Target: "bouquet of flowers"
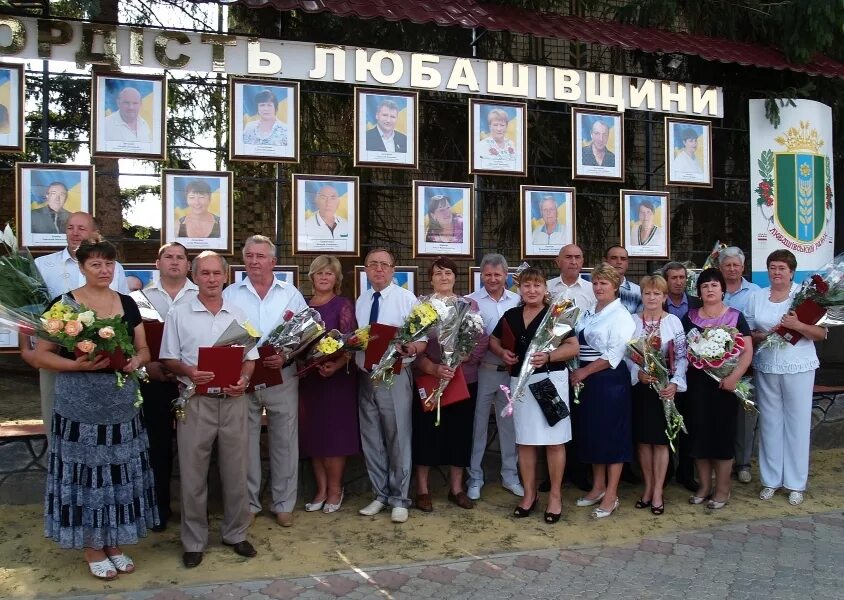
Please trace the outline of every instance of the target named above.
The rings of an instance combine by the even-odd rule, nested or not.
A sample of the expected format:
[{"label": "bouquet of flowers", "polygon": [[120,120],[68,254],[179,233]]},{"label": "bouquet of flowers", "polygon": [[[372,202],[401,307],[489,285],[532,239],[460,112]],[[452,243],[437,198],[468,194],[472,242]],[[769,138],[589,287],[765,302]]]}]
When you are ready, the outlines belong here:
[{"label": "bouquet of flowers", "polygon": [[[484,330],[483,320],[477,312],[471,310],[471,302],[461,298],[450,298],[443,301],[446,306],[447,316],[441,319],[438,328],[438,339],[442,352],[442,364],[453,370],[471,354]],[[442,395],[450,381],[444,379],[439,382],[437,389],[424,401],[424,411],[431,412],[436,405],[437,415],[435,425],[439,426],[440,418],[440,403]]]},{"label": "bouquet of flowers", "polygon": [[336,329],[327,332],[316,344],[311,346],[302,362],[303,366],[296,375],[301,377],[320,365],[333,359],[341,352],[353,352],[365,350],[371,338],[368,325],[346,334],[342,334]]},{"label": "bouquet of flowers", "polygon": [[580,309],[575,305],[573,300],[559,297],[552,302],[542,320],[526,352],[518,378],[512,392],[504,386],[500,386],[505,392],[508,402],[502,412],[502,416],[511,416],[513,409],[513,402],[522,398],[527,387],[529,378],[533,375],[535,368],[530,363],[530,356],[536,353],[549,352],[557,348],[564,337],[572,331],[580,313]]},{"label": "bouquet of flowers", "polygon": [[[702,332],[694,328],[687,333],[687,353],[690,364],[696,368],[702,370],[715,380],[719,382],[733,372],[737,365],[739,356],[745,347],[744,339],[737,329],[725,326],[707,327]],[[750,377],[743,377],[738,381],[734,392],[748,412],[756,409],[756,403],[752,401],[754,387],[751,382]]]},{"label": "bouquet of flowers", "polygon": [[[795,311],[800,322],[826,326],[835,326],[844,324],[844,254],[843,252],[804,282],[792,300],[789,311]],[[759,347],[782,347],[787,343],[796,344],[803,335],[780,325]]]},{"label": "bouquet of flowers", "polygon": [[266,338],[263,345],[272,345],[279,354],[283,354],[286,358],[288,363],[298,355],[306,351],[325,334],[325,328],[321,316],[317,310],[309,307],[295,313],[289,309],[284,313],[282,321]]},{"label": "bouquet of flowers", "polygon": [[[585,385],[583,382],[580,382],[572,385],[573,399],[574,404],[580,404],[579,397]],[[570,375],[572,373],[580,367],[580,362],[579,357],[576,356],[566,361],[566,365]]]},{"label": "bouquet of flowers", "polygon": [[[673,360],[674,344],[672,339],[669,343],[666,355],[661,351],[662,340],[658,333],[655,332],[649,335],[636,338],[628,342],[627,352],[631,359],[647,374],[657,379],[649,385],[658,393],[669,385],[673,369]],[[687,433],[683,417],[678,410],[673,399],[661,398],[667,427],[665,432],[672,450],[675,450],[674,441],[681,430]]]},{"label": "bouquet of flowers", "polygon": [[708,268],[718,268],[720,256],[720,252],[729,246],[717,240],[714,245],[711,252],[707,257],[701,269],[696,269],[694,264],[688,261],[683,265],[687,267],[687,274],[686,291],[687,295],[697,297],[697,280],[700,272]]},{"label": "bouquet of flowers", "polygon": [[393,346],[397,344],[405,345],[419,340],[426,336],[429,330],[443,318],[448,316],[445,304],[440,300],[433,298],[421,301],[412,308],[401,327],[399,327],[392,341],[388,346],[379,362],[370,374],[373,381],[381,380],[389,384],[392,380],[392,370],[400,355]]},{"label": "bouquet of flowers", "polygon": [[0,256],[0,324],[10,327],[26,335],[35,335],[40,316],[44,313],[50,300],[46,285],[34,262],[33,258],[26,248],[18,248],[17,239],[7,224],[0,238],[7,254]]}]

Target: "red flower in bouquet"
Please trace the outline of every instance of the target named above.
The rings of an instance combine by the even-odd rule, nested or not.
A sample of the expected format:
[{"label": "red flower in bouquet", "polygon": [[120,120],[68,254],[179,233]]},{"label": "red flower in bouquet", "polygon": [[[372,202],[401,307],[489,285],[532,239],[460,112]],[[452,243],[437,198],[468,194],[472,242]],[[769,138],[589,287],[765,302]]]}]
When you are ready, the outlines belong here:
[{"label": "red flower in bouquet", "polygon": [[826,294],[829,290],[829,286],[827,282],[818,274],[811,275],[811,280],[817,292],[822,295]]}]

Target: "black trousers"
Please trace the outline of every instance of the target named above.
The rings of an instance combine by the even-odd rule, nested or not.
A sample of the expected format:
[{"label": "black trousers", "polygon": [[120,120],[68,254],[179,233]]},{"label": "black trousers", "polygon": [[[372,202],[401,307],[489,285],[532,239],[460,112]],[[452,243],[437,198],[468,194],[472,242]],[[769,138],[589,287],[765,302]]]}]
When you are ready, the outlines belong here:
[{"label": "black trousers", "polygon": [[[677,453],[677,458],[676,479],[678,483],[690,483],[694,481],[695,477],[695,472],[694,459],[689,455],[690,447],[689,438],[687,434],[680,432],[675,442]],[[678,411],[682,414],[687,414],[687,402],[685,393],[676,394],[676,404]]]},{"label": "black trousers", "polygon": [[140,385],[143,398],[142,413],[150,444],[149,453],[151,466],[154,472],[156,497],[162,524],[166,523],[171,513],[170,483],[172,475],[174,432],[171,403],[179,394],[177,384],[169,382],[152,381]]}]

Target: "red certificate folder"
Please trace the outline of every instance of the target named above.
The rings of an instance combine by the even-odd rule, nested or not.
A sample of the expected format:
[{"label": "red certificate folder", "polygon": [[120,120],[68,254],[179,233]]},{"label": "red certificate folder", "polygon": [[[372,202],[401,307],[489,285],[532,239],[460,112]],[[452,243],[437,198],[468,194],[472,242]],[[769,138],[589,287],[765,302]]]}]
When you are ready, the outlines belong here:
[{"label": "red certificate folder", "polygon": [[[452,379],[444,390],[440,400],[440,406],[443,407],[463,401],[471,397],[463,374],[462,367],[458,366]],[[440,380],[432,375],[425,374],[415,375],[416,387],[425,412],[430,412],[436,408],[436,403],[432,403],[430,406],[426,405],[426,401],[436,390],[439,385]]]},{"label": "red certificate folder", "polygon": [[164,322],[159,321],[143,321],[143,324],[151,357],[151,361],[159,361],[160,350],[162,342]]},{"label": "red certificate folder", "polygon": [[[368,371],[372,371],[375,365],[379,363],[385,352],[387,347],[391,345],[393,338],[398,329],[397,327],[373,322],[370,326],[370,340],[365,351],[364,368]],[[392,371],[397,374],[401,371],[402,361],[398,359]]]},{"label": "red certificate folder", "polygon": [[240,377],[244,348],[240,346],[220,346],[216,347],[199,347],[198,352],[198,370],[214,372],[214,379],[209,383],[202,385],[197,385],[196,394],[218,394],[223,393],[223,388],[236,384]]},{"label": "red certificate folder", "polygon": [[[811,299],[804,300],[796,309],[795,313],[801,323],[816,325],[828,311]],[[804,336],[796,331],[780,326],[774,330],[793,346]]]},{"label": "red certificate folder", "polygon": [[270,344],[258,347],[259,359],[255,361],[255,366],[248,392],[259,390],[283,383],[281,369],[266,368],[263,364],[264,359],[277,354],[276,349]]},{"label": "red certificate folder", "polygon": [[[128,361],[121,349],[118,348],[111,352],[101,351],[95,352],[95,361],[101,357],[109,357],[109,365],[104,369],[112,369],[116,371],[121,371],[126,365]],[[75,356],[79,357],[87,354],[76,348],[75,351]]]},{"label": "red certificate folder", "polygon": [[502,323],[502,333],[501,344],[505,350],[509,350],[514,353],[516,348],[516,343],[514,334],[511,328],[505,319]]}]

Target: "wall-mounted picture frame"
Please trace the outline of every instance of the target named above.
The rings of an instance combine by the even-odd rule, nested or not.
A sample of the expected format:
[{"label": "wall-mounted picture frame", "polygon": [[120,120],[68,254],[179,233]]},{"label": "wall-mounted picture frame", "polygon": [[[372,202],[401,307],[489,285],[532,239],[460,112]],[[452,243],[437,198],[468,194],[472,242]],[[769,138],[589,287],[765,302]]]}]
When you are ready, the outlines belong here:
[{"label": "wall-mounted picture frame", "polygon": [[619,112],[593,109],[572,108],[572,170],[573,178],[610,181],[624,181],[624,145],[623,114]]},{"label": "wall-mounted picture frame", "polygon": [[[392,280],[396,285],[405,289],[416,295],[418,288],[418,272],[419,268],[415,266],[398,265],[394,267],[394,272]],[[362,292],[372,288],[367,278],[364,265],[355,265],[354,294],[357,298]]]},{"label": "wall-mounted picture frame", "polygon": [[20,335],[15,329],[0,325],[0,354],[8,354],[20,352]]},{"label": "wall-mounted picture frame", "polygon": [[165,75],[147,75],[112,73],[103,73],[92,76],[92,106],[91,152],[93,156],[139,158],[154,160],[164,160],[166,156],[166,117],[167,83]]},{"label": "wall-mounted picture frame", "polygon": [[621,245],[627,250],[629,257],[656,258],[668,258],[670,249],[670,193],[664,192],[633,190],[620,190],[620,199]]},{"label": "wall-mounted picture frame", "polygon": [[32,248],[45,248],[64,247],[66,243],[66,223],[73,212],[82,211],[94,214],[94,167],[89,165],[57,165],[42,163],[16,163],[16,185],[17,189],[16,220],[20,245]]},{"label": "wall-mounted picture frame", "polygon": [[[470,294],[480,290],[483,285],[481,275],[481,268],[478,266],[471,266],[469,269]],[[518,271],[518,267],[509,267],[507,277],[505,284],[506,289],[518,294],[519,290],[515,280],[515,276]]]},{"label": "wall-mounted picture frame", "polygon": [[127,284],[130,292],[143,289],[159,278],[159,272],[154,263],[124,263],[123,266],[127,280]]},{"label": "wall-mounted picture frame", "polygon": [[474,190],[471,183],[423,181],[413,181],[413,227],[414,257],[449,255],[450,256],[473,257],[473,204]]},{"label": "wall-mounted picture frame", "polygon": [[162,243],[175,241],[182,244],[190,251],[214,250],[224,254],[233,254],[233,178],[231,172],[164,169],[162,173],[163,180],[162,191]]},{"label": "wall-mounted picture frame", "polygon": [[300,83],[239,77],[230,77],[229,82],[229,118],[230,128],[229,155],[231,160],[286,162],[299,162]]},{"label": "wall-mounted picture frame", "polygon": [[[273,267],[274,277],[281,282],[286,283],[298,288],[299,284],[299,267],[295,265],[277,265]],[[243,265],[229,265],[229,283],[240,283],[246,276],[246,267]]]},{"label": "wall-mounted picture frame", "polygon": [[712,164],[712,125],[710,121],[665,117],[665,147],[666,185],[671,185],[695,187],[713,187]]},{"label": "wall-mounted picture frame", "polygon": [[354,176],[305,175],[295,174],[291,177],[293,181],[293,255],[327,253],[337,256],[357,256],[359,252],[359,178]]},{"label": "wall-mounted picture frame", "polygon": [[419,105],[417,92],[374,89],[357,87],[355,92],[354,163],[355,167],[365,167],[418,168],[419,123]]},{"label": "wall-mounted picture frame", "polygon": [[575,222],[575,207],[576,189],[571,187],[533,186],[522,185],[520,189],[521,207],[521,254],[523,258],[541,258],[556,257],[562,247],[568,244],[576,243]]},{"label": "wall-mounted picture frame", "polygon": [[0,63],[0,152],[7,152],[20,153],[24,152],[25,142],[25,123],[24,116],[25,94],[25,76],[24,65],[16,64]]},{"label": "wall-mounted picture frame", "polygon": [[469,143],[470,151],[470,173],[474,174],[527,176],[527,103],[469,99],[470,133]]}]

